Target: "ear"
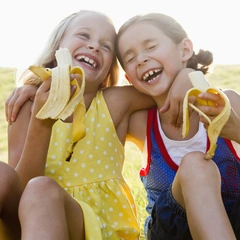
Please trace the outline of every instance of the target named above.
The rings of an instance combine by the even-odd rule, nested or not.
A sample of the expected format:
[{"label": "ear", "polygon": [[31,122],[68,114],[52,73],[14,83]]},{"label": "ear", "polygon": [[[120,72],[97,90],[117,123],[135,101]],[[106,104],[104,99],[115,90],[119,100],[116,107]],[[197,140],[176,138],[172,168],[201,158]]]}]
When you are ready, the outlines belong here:
[{"label": "ear", "polygon": [[187,61],[192,57],[193,53],[193,46],[192,41],[188,38],[184,38],[181,43],[182,56],[182,60],[183,62]]}]

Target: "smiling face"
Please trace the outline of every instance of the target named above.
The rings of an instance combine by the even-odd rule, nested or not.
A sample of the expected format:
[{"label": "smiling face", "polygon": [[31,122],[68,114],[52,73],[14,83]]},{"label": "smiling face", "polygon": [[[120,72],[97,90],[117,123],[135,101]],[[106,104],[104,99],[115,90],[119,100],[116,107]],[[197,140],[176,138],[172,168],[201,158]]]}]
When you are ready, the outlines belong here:
[{"label": "smiling face", "polygon": [[107,18],[98,14],[90,13],[85,13],[80,15],[73,19],[66,31],[60,43],[59,47],[68,48],[73,58],[73,65],[82,67],[84,69],[86,80],[94,83],[100,85],[108,75],[115,54],[114,43],[116,35],[115,30],[111,22],[109,22]]},{"label": "smiling face", "polygon": [[131,82],[138,90],[154,97],[163,96],[165,97],[171,85],[179,71],[185,67],[189,58],[188,56],[186,59],[186,43],[188,43],[189,39],[185,39],[178,44],[174,43],[172,39],[167,36],[155,25],[146,21],[141,21],[132,24],[121,33],[118,43],[119,53],[123,68]]}]

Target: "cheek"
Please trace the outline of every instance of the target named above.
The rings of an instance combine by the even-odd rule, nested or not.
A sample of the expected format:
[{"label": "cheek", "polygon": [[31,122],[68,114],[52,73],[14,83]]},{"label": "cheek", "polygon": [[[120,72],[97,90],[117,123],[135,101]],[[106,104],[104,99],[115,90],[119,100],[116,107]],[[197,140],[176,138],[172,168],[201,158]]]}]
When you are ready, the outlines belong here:
[{"label": "cheek", "polygon": [[102,67],[102,71],[101,71],[103,75],[101,76],[104,78],[106,78],[108,75],[112,65],[113,61],[113,57],[109,55],[106,56],[106,54],[103,58],[105,59],[101,62],[105,65],[103,66]]},{"label": "cheek", "polygon": [[124,70],[127,76],[128,76],[128,80],[131,82],[135,80],[136,78],[136,72],[134,68],[132,66],[132,68],[128,66],[129,67],[125,67]]},{"label": "cheek", "polygon": [[111,67],[113,62],[113,56],[112,55],[108,55],[106,56],[105,57],[104,66],[105,64],[104,68],[107,69],[108,72]]}]

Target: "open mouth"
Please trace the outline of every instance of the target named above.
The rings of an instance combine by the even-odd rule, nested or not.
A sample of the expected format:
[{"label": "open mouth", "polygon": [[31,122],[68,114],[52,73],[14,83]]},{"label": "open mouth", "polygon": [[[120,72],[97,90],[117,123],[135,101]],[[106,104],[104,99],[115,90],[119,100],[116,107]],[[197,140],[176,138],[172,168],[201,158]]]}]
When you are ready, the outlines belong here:
[{"label": "open mouth", "polygon": [[147,82],[151,82],[155,80],[160,75],[162,71],[162,69],[158,68],[160,69],[151,70],[143,75],[143,78],[142,76],[143,81]]},{"label": "open mouth", "polygon": [[89,65],[90,66],[95,69],[97,69],[98,65],[96,61],[92,59],[89,58],[89,57],[82,55],[79,56],[78,57],[77,55],[76,60],[80,62],[84,62],[84,63]]}]

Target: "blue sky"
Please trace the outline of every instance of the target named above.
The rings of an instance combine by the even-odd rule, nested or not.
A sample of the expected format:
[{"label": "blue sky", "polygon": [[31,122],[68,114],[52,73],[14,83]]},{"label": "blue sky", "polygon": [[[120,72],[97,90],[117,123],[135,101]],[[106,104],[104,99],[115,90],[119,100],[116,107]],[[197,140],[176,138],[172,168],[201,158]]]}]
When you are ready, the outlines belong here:
[{"label": "blue sky", "polygon": [[190,0],[168,0],[164,1],[158,0],[149,0],[145,1],[127,0],[116,1],[102,0],[81,1],[73,0],[64,1],[54,0],[11,0],[3,2],[0,11],[0,27],[1,31],[0,44],[0,67],[13,67],[22,68],[31,65],[41,50],[50,33],[57,23],[65,17],[73,12],[83,9],[97,10],[106,13],[113,21],[117,29],[125,21],[134,15],[143,13],[154,12],[161,12],[169,15],[175,18],[184,27],[194,44],[194,48],[197,52],[201,48],[212,51],[214,55],[214,64],[240,64],[240,14],[238,4],[239,0],[204,0],[200,1]]}]

